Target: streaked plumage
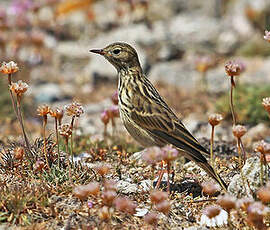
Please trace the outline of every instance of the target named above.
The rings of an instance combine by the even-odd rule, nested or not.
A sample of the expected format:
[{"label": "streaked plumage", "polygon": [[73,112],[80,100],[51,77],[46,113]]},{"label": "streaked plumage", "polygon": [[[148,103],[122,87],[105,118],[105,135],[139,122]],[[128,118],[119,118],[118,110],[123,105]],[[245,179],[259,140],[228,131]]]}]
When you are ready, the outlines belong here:
[{"label": "streaked plumage", "polygon": [[123,123],[130,135],[142,145],[145,147],[156,146],[163,146],[167,144],[171,144],[180,149],[184,156],[198,164],[201,167],[221,185],[225,190],[227,186],[220,177],[216,174],[203,155],[209,155],[206,149],[200,145],[198,141],[193,137],[174,113],[168,106],[151,83],[143,73],[139,61],[138,56],[134,48],[125,43],[114,43],[102,49],[98,50],[89,50],[92,52],[97,53],[102,55],[117,69],[119,78],[119,83],[118,87],[120,116]]}]

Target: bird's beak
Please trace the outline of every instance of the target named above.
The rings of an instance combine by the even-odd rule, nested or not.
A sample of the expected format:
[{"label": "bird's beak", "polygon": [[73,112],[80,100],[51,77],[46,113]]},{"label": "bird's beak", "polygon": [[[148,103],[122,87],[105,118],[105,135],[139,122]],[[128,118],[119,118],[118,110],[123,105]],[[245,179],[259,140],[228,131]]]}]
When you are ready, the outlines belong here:
[{"label": "bird's beak", "polygon": [[88,51],[90,51],[90,52],[102,55],[105,55],[105,51],[102,49],[92,49]]}]

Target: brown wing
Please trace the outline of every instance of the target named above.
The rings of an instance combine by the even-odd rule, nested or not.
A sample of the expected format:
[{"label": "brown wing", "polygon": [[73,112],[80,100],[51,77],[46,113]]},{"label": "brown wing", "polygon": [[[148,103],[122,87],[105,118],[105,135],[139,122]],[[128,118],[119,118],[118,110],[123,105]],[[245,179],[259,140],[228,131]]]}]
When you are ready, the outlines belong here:
[{"label": "brown wing", "polygon": [[[206,162],[205,157],[201,153],[209,154],[206,149],[202,147],[194,137],[193,137],[160,96],[153,86],[148,81],[147,90],[147,96],[141,95],[134,95],[133,104],[133,108],[131,113],[131,117],[134,122],[139,126],[143,128],[149,132],[149,134],[157,138],[166,143],[169,143],[187,152],[187,155],[190,154],[188,158],[200,162]],[[145,94],[145,85],[141,85],[142,89],[137,91]]]}]

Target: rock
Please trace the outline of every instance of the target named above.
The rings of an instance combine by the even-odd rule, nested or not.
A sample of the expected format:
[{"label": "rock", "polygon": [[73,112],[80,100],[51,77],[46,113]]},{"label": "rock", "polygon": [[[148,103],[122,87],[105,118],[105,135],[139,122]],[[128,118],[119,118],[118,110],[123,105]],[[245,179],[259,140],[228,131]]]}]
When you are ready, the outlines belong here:
[{"label": "rock", "polygon": [[168,62],[158,63],[153,66],[148,76],[150,80],[154,83],[159,82],[163,82],[181,87],[187,89],[191,89],[196,87],[197,80],[199,79],[199,75],[189,63],[182,62],[178,61],[170,61],[172,62]]},{"label": "rock", "polygon": [[265,138],[269,132],[269,129],[264,123],[260,123],[255,126],[249,129],[248,130],[246,134],[242,137],[243,144],[248,146],[252,146],[252,144],[256,141],[258,141]]},{"label": "rock", "polygon": [[[252,158],[248,158],[245,164],[242,169],[242,173],[245,180],[248,180],[250,187],[250,189],[254,192],[256,192],[261,185],[260,180],[260,161],[259,157],[250,157]],[[240,174],[235,174],[237,175],[234,175],[228,187],[228,192],[237,197],[245,197],[247,196],[252,197],[252,195],[247,184],[247,182],[245,182],[245,186],[243,186],[243,181]],[[265,167],[263,167],[263,170],[265,170]]]},{"label": "rock", "polygon": [[141,192],[148,192],[153,188],[152,183],[152,181],[150,180],[142,180],[144,181],[140,181],[139,184],[139,188]]},{"label": "rock", "polygon": [[119,181],[118,181],[116,185],[117,189],[120,193],[126,194],[135,193],[138,191],[138,186],[137,184],[133,184],[129,182],[121,180]]},{"label": "rock", "polygon": [[201,15],[196,14],[198,13],[188,13],[190,14],[184,13],[186,14],[180,14],[175,17],[173,17],[169,23],[167,28],[171,39],[177,43],[179,47],[185,47],[185,49],[194,49],[198,51],[198,49],[208,50],[215,45],[221,30],[222,26],[220,21],[214,18],[211,18],[207,16]]},{"label": "rock", "polygon": [[50,103],[61,100],[62,97],[63,99],[63,95],[60,88],[59,84],[49,83],[45,84],[38,85],[32,88],[31,93],[34,97],[35,100],[37,104],[48,103]]},{"label": "rock", "polygon": [[145,216],[149,211],[149,209],[143,208],[136,208],[136,214],[135,212],[134,216],[141,217]]}]

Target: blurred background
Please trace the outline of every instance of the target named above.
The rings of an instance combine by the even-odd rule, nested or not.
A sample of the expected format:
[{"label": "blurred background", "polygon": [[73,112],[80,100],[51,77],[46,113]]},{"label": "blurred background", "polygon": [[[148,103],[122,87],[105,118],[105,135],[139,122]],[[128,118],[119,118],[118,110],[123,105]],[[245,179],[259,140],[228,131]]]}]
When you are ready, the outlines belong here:
[{"label": "blurred background", "polygon": [[[24,100],[24,110],[28,130],[34,133],[40,129],[40,121],[36,114],[37,105],[48,104],[54,107],[64,105],[74,100],[81,102],[85,106],[86,113],[80,121],[80,132],[86,134],[100,134],[102,125],[99,118],[102,111],[112,104],[110,98],[117,88],[117,74],[113,67],[102,57],[89,53],[89,49],[102,48],[113,42],[124,41],[134,46],[138,52],[141,63],[146,74],[159,89],[164,98],[184,120],[188,128],[198,137],[209,137],[210,128],[207,122],[209,113],[218,112],[223,114],[231,125],[228,100],[229,78],[225,75],[224,64],[230,60],[237,60],[243,64],[245,71],[237,80],[236,99],[236,108],[240,122],[249,126],[248,142],[267,136],[269,121],[261,105],[262,98],[270,95],[270,44],[263,39],[265,29],[270,31],[270,0],[265,0],[135,0],[0,0],[0,62],[13,60],[18,63],[20,70],[14,77],[13,81],[21,79],[27,82],[30,87]],[[0,80],[0,117],[1,133],[5,135],[20,133],[14,118],[7,88],[7,79],[3,75]],[[221,139],[229,140],[232,136],[226,121],[221,128],[217,129],[217,134]]]}]

